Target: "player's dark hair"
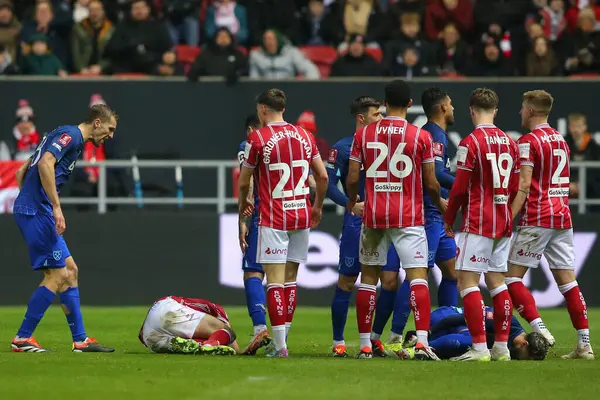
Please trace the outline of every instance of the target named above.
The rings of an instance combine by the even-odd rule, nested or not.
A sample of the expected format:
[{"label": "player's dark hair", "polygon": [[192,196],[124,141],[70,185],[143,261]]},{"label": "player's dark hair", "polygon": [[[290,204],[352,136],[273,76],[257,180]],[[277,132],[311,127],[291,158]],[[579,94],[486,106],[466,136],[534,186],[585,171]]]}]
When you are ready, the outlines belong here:
[{"label": "player's dark hair", "polygon": [[257,104],[264,105],[273,110],[279,112],[283,112],[286,106],[286,96],[284,92],[279,89],[274,88],[266,91],[262,93],[258,96],[256,100]]},{"label": "player's dark hair", "polygon": [[389,107],[396,108],[407,108],[411,100],[411,91],[410,87],[406,81],[400,80],[394,80],[386,85],[385,90],[385,102]]},{"label": "player's dark hair", "polygon": [[488,111],[488,112],[496,110],[498,108],[499,100],[498,96],[495,91],[487,88],[476,88],[471,94],[469,100],[469,106],[475,108],[482,110]]},{"label": "player's dark hair", "polygon": [[381,105],[379,101],[369,96],[360,96],[353,101],[350,107],[350,114],[356,117],[358,114],[362,114],[367,113],[370,108],[374,107],[379,109]]},{"label": "player's dark hair", "polygon": [[245,121],[245,129],[249,128],[247,127],[253,127],[251,128],[257,129],[261,127],[261,124],[259,119],[256,113],[251,113],[246,116]]},{"label": "player's dark hair", "polygon": [[424,110],[425,114],[428,118],[432,117],[436,112],[436,107],[440,105],[445,102],[449,94],[438,87],[428,87],[422,94],[421,99],[421,103]]},{"label": "player's dark hair", "polygon": [[115,120],[118,120],[118,116],[114,110],[110,109],[107,105],[103,104],[97,104],[90,107],[86,120],[84,122],[89,124],[93,123],[94,120],[99,119],[103,122],[109,121],[113,116]]},{"label": "player's dark hair", "polygon": [[528,352],[531,360],[544,360],[549,350],[550,346],[549,342],[540,334],[536,332],[533,332],[526,335],[525,339],[527,340],[528,344]]}]

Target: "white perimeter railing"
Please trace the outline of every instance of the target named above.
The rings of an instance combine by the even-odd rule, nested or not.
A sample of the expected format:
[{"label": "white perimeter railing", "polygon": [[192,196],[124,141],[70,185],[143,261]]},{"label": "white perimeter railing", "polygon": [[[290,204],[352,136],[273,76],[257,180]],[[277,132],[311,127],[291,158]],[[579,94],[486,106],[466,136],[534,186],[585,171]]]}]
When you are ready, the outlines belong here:
[{"label": "white perimeter railing", "polygon": [[[69,197],[61,198],[61,204],[96,204],[99,214],[106,213],[108,204],[159,205],[216,205],[218,213],[224,213],[227,205],[237,204],[237,199],[226,195],[228,182],[227,173],[231,174],[232,169],[239,167],[238,162],[234,160],[228,161],[216,160],[111,160],[100,162],[93,162],[79,161],[75,167],[97,167],[99,171],[97,197]],[[177,197],[141,197],[141,183],[139,177],[139,168],[174,168],[174,180],[180,189],[182,182],[182,168],[216,169],[217,183],[217,197],[184,197],[182,191],[178,191]],[[134,182],[136,195],[132,197],[107,197],[107,168],[131,168]],[[587,161],[585,162],[571,162],[571,170],[578,169],[579,194],[578,198],[569,199],[570,205],[577,205],[579,214],[585,214],[587,205],[600,205],[600,199],[588,199],[586,185],[581,183],[587,181],[587,168],[600,168],[600,161]],[[338,206],[338,213],[343,212],[343,208]],[[326,200],[326,204],[335,204],[329,200]]]}]

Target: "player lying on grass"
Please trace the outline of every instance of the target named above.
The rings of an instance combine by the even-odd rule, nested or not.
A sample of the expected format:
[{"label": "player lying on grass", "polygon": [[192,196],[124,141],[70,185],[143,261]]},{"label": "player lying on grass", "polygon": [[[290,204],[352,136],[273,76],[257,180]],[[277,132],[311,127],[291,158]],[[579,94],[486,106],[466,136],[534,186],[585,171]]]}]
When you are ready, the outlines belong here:
[{"label": "player lying on grass", "polygon": [[219,305],[202,299],[173,296],[168,296],[157,300],[150,309],[140,330],[139,339],[145,346],[154,352],[159,353],[234,355],[237,353],[247,355],[254,354],[259,348],[269,344],[270,338],[266,330],[260,335],[254,336],[248,345],[240,352],[236,339],[236,334],[231,328],[228,316],[224,309]]},{"label": "player lying on grass", "polygon": [[[472,345],[472,338],[467,327],[463,309],[456,307],[440,307],[431,313],[431,326],[429,338],[429,342],[440,359],[449,359],[465,353]],[[550,347],[550,343],[540,334],[535,332],[527,333],[513,315],[510,328],[508,344],[512,359],[521,360],[544,360]],[[416,335],[414,331],[406,335],[405,350],[393,349],[389,345],[385,347],[391,350],[396,350],[396,354],[402,358],[414,358],[413,346],[416,340]],[[487,347],[491,349],[494,343],[494,323],[493,308],[486,306],[486,319]]]}]

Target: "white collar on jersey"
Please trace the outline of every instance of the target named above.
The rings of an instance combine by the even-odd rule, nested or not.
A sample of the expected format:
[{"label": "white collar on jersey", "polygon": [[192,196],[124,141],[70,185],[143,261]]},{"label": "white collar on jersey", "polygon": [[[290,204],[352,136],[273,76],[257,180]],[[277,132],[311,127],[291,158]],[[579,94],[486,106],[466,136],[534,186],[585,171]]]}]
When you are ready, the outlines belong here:
[{"label": "white collar on jersey", "polygon": [[406,119],[398,116],[387,116],[385,117],[384,118],[384,119],[399,120],[405,121],[404,120]]},{"label": "white collar on jersey", "polygon": [[549,123],[543,123],[541,124],[540,124],[534,127],[534,129],[548,128],[550,127]]},{"label": "white collar on jersey", "polygon": [[476,129],[483,128],[495,128],[497,127],[493,124],[479,124],[475,127]]},{"label": "white collar on jersey", "polygon": [[267,126],[276,125],[282,125],[289,124],[285,121],[275,121],[277,122],[272,122],[267,124]]}]

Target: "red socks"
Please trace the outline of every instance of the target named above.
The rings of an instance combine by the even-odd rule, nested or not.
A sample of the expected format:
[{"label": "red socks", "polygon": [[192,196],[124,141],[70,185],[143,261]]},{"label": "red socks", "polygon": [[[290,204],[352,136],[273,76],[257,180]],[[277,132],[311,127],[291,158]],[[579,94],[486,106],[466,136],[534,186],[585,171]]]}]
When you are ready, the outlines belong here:
[{"label": "red socks", "polygon": [[563,295],[566,301],[566,305],[574,328],[577,330],[585,329],[589,329],[589,323],[587,313],[587,307],[583,295],[580,290],[576,281],[559,286],[559,289]]},{"label": "red socks", "polygon": [[272,327],[279,326],[285,326],[287,315],[287,304],[284,291],[284,286],[280,284],[270,284],[267,288],[267,305],[270,321]]},{"label": "red socks", "polygon": [[429,331],[430,327],[430,316],[431,312],[430,295],[427,281],[423,279],[415,279],[410,282],[410,305],[414,315],[415,327],[417,331]]},{"label": "red socks", "polygon": [[508,342],[512,317],[512,311],[513,307],[507,286],[504,284],[494,289],[490,290],[490,293],[493,299],[494,311],[494,324],[495,342]]},{"label": "red socks", "polygon": [[376,286],[361,283],[358,288],[356,299],[357,320],[359,333],[362,334],[370,333],[372,326],[372,319],[376,305]]},{"label": "red socks", "polygon": [[465,319],[474,344],[482,343],[486,343],[485,316],[486,315],[485,306],[479,287],[470,287],[460,292],[460,294],[463,299]]},{"label": "red socks", "polygon": [[530,323],[540,317],[533,296],[523,283],[521,278],[515,278],[511,277],[505,279],[510,295],[515,307],[523,319]]},{"label": "red socks", "polygon": [[286,323],[291,324],[292,322],[297,302],[297,297],[296,295],[297,291],[297,287],[296,282],[288,282],[290,283],[285,283],[284,287],[284,291],[287,304]]},{"label": "red socks", "polygon": [[212,333],[209,337],[206,342],[207,344],[216,345],[228,345],[231,343],[232,339],[231,335],[228,330],[224,329],[220,329]]}]

